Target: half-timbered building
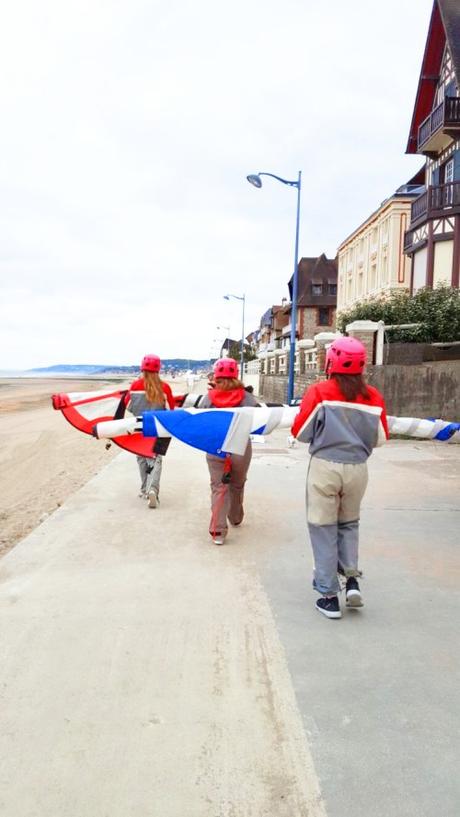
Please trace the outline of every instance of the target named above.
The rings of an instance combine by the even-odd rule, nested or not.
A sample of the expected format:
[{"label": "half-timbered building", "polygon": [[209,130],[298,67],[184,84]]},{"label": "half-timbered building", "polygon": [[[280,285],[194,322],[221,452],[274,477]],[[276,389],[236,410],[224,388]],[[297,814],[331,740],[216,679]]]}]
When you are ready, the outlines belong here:
[{"label": "half-timbered building", "polygon": [[460,267],[460,0],[434,0],[406,152],[426,156],[425,189],[412,203],[410,225],[405,235],[404,250],[411,259],[411,286],[413,291],[425,286],[433,287],[442,282],[458,287]]}]

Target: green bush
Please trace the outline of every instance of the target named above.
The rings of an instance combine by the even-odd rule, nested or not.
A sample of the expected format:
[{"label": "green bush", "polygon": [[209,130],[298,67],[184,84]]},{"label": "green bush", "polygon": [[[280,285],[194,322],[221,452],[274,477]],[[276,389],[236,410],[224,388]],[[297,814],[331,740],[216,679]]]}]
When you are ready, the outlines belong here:
[{"label": "green bush", "polygon": [[445,342],[460,340],[460,290],[444,285],[440,285],[434,289],[426,288],[420,289],[412,296],[405,290],[392,290],[389,295],[382,296],[358,303],[352,309],[338,314],[336,327],[344,333],[346,325],[356,320],[383,320],[387,325],[413,323],[420,323],[420,327],[406,330],[398,329],[388,331],[389,342]]}]

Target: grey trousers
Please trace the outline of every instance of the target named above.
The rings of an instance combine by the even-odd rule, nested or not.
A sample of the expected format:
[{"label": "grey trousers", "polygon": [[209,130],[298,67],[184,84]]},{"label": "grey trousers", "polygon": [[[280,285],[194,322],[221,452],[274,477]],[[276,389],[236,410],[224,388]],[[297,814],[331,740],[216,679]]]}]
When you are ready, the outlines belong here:
[{"label": "grey trousers", "polygon": [[209,531],[212,536],[218,534],[226,535],[228,528],[227,519],[234,525],[238,525],[242,522],[244,515],[243,501],[244,497],[244,487],[252,455],[252,447],[249,441],[244,455],[232,455],[232,466],[230,483],[226,484],[222,483],[222,478],[225,460],[211,455],[206,456],[207,463],[210,475],[211,489],[211,515]]},{"label": "grey trousers", "polygon": [[307,519],[314,560],[313,587],[322,595],[334,595],[341,589],[336,570],[339,566],[347,577],[360,575],[358,568],[359,528],[360,505],[367,486],[368,477],[367,463],[352,464],[336,463],[312,456],[307,479]]},{"label": "grey trousers", "polygon": [[141,479],[141,492],[147,494],[153,489],[158,497],[159,493],[160,480],[162,468],[162,456],[156,455],[155,457],[151,458],[136,456]]}]

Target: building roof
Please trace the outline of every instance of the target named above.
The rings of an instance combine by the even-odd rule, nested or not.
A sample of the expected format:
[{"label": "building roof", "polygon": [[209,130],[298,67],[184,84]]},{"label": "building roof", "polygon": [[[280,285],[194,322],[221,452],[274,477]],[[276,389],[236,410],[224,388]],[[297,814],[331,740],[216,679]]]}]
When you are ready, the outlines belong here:
[{"label": "building roof", "polygon": [[443,54],[446,41],[449,47],[457,80],[460,80],[460,3],[456,0],[434,0],[416,96],[406,153],[417,153],[417,135],[419,126],[430,113],[432,109],[440,73]]},{"label": "building roof", "polygon": [[273,320],[276,315],[281,311],[285,312],[284,311],[284,306],[280,305],[274,305],[267,309],[261,318],[260,325],[260,329],[264,326],[272,326]]},{"label": "building roof", "polygon": [[[329,288],[327,285],[325,294],[318,295],[314,295],[312,291],[312,284],[318,283],[319,284],[337,284],[337,259],[328,259],[324,253],[321,256],[313,258],[301,258],[299,262],[298,271],[298,296],[297,300],[298,306],[332,306],[336,305],[337,296],[328,294]],[[288,283],[291,300],[292,302],[292,294],[293,276]]]}]

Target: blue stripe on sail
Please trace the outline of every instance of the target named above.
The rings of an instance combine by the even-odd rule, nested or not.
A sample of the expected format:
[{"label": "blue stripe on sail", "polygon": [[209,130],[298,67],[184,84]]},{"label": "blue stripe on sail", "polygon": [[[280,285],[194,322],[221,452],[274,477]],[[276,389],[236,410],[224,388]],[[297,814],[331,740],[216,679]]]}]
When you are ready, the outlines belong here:
[{"label": "blue stripe on sail", "polygon": [[450,439],[456,431],[460,431],[460,423],[451,423],[435,435],[435,439],[442,441],[446,441]]},{"label": "blue stripe on sail", "polygon": [[[436,439],[442,441],[447,441],[458,431],[460,431],[460,423],[449,423],[435,435],[433,439]],[[431,418],[431,416],[428,420],[432,422],[436,422],[436,418]]]},{"label": "blue stripe on sail", "polygon": [[152,432],[155,418],[173,436],[191,446],[210,454],[218,456],[225,456],[222,447],[233,419],[233,413],[222,409],[210,412],[204,411],[197,414],[192,414],[184,410],[177,409],[172,411],[164,410],[143,413],[143,436],[155,436]]},{"label": "blue stripe on sail", "polygon": [[144,437],[157,437],[158,435],[155,418],[155,412],[151,411],[146,411],[142,413],[142,433]]}]

